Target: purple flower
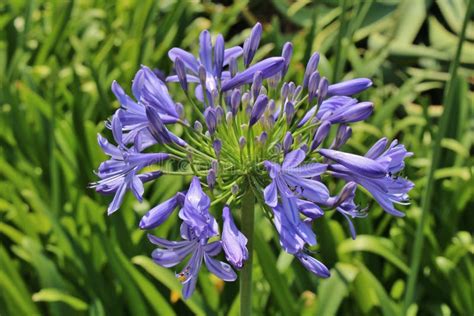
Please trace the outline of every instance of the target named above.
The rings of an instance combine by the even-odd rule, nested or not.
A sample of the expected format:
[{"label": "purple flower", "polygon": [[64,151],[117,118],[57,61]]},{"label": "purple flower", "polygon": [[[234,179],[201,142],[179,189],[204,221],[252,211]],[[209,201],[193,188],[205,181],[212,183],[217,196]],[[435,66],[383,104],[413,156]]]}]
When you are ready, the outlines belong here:
[{"label": "purple flower", "polygon": [[313,202],[318,203],[325,202],[329,197],[329,192],[325,185],[319,181],[312,179],[326,171],[327,165],[318,163],[310,163],[299,166],[305,160],[305,154],[303,150],[298,149],[291,152],[286,155],[282,165],[277,164],[269,161],[265,161],[265,165],[272,180],[271,184],[265,188],[264,195],[266,204],[272,207],[276,206],[277,200],[276,189],[280,190],[280,194],[289,197],[301,197]]},{"label": "purple flower", "polygon": [[182,223],[181,228],[181,235],[184,240],[180,241],[169,241],[149,234],[148,237],[151,242],[159,247],[152,252],[152,257],[154,262],[164,267],[172,267],[177,265],[183,261],[187,256],[191,255],[189,260],[181,272],[177,273],[176,276],[183,285],[182,294],[184,299],[188,299],[191,296],[195,289],[199,271],[202,265],[203,260],[209,271],[225,281],[232,281],[236,280],[237,276],[229,264],[220,261],[213,258],[221,252],[222,247],[220,241],[208,242],[208,237],[201,237],[197,236],[192,226]]},{"label": "purple flower", "polygon": [[222,244],[227,261],[233,265],[237,269],[241,269],[243,265],[244,261],[248,260],[248,251],[246,247],[247,242],[247,238],[238,230],[235,224],[231,214],[230,208],[226,205],[223,209],[222,217],[223,219]]},{"label": "purple flower", "polygon": [[187,224],[197,237],[204,238],[209,238],[218,234],[218,226],[216,221],[213,216],[209,213],[210,203],[210,199],[203,191],[198,177],[194,177],[186,194],[182,208],[179,213],[179,217]]},{"label": "purple flower", "polygon": [[398,145],[396,139],[384,152],[387,142],[386,138],[382,138],[369,150],[365,157],[355,155],[351,154],[347,154],[332,150],[320,150],[320,154],[338,163],[329,166],[332,175],[350,181],[354,181],[368,190],[385,211],[395,216],[404,216],[404,214],[394,208],[394,203],[401,204],[405,204],[408,199],[408,193],[414,186],[412,182],[395,175],[404,168],[404,159],[411,156],[413,154],[407,151],[403,145]]},{"label": "purple flower", "polygon": [[[294,228],[286,222],[285,216],[283,215],[284,211],[282,207],[279,205],[273,209],[275,226],[280,236],[280,244],[285,251],[296,256],[306,269],[320,277],[326,278],[330,276],[330,273],[326,266],[314,258],[306,254],[305,242]],[[308,225],[307,223],[303,223],[303,225]]]},{"label": "purple flower", "polygon": [[[248,258],[247,242],[252,243],[238,230],[230,209],[238,206],[245,195],[251,193],[271,211],[282,249],[297,258],[306,269],[321,277],[328,277],[330,273],[326,266],[311,256],[309,247],[317,244],[313,224],[328,212],[335,211],[347,220],[352,238],[357,236],[351,219],[366,216],[367,212],[355,203],[356,189],[360,186],[370,193],[386,212],[398,216],[404,215],[393,204],[406,204],[413,183],[397,175],[404,167],[404,159],[412,154],[395,141],[389,146],[385,138],[380,140],[363,156],[340,151],[352,135],[351,123],[363,120],[370,116],[374,108],[372,102],[361,102],[351,96],[370,88],[372,81],[363,77],[332,84],[317,71],[321,55],[314,53],[307,63],[302,82],[284,81],[293,53],[292,43],[285,43],[280,57],[272,57],[253,63],[262,35],[262,25],[257,22],[242,47],[225,48],[224,37],[218,33],[213,44],[211,33],[206,30],[200,33],[197,57],[177,47],[167,52],[174,65],[175,74],[163,80],[161,72],[143,67],[137,72],[131,88],[133,96],[129,97],[115,81],[111,87],[121,106],[107,124],[117,145],[112,145],[99,134],[99,144],[110,158],[99,166],[97,173],[100,180],[92,185],[98,192],[115,195],[107,210],[109,214],[118,209],[128,189],[141,201],[144,191],[144,183],[162,175],[175,176],[194,175],[188,189],[151,208],[142,218],[139,225],[141,229],[156,229],[178,209],[182,241],[170,241],[149,235],[150,241],[159,246],[151,255],[156,263],[165,267],[181,264],[185,267],[176,275],[183,285],[183,297],[188,298],[195,289],[197,277],[203,262],[213,274],[229,282],[237,279],[233,268],[240,269]],[[184,106],[172,100],[165,81],[179,83],[191,106]],[[173,159],[172,167],[184,167],[178,172],[165,170],[140,173],[145,168],[169,159]],[[331,195],[322,180],[329,177],[341,179],[346,182],[338,194]],[[210,206],[224,203],[221,219],[213,217]],[[216,260],[222,249],[229,264]],[[218,223],[222,220],[223,227],[220,241]],[[191,128],[186,117],[197,119]],[[169,153],[156,152],[165,148]],[[196,95],[188,94],[191,87]],[[189,143],[176,135],[183,135]],[[189,107],[194,112],[185,113]],[[202,184],[210,195],[205,194]]]},{"label": "purple flower", "polygon": [[101,163],[98,169],[97,174],[101,180],[91,184],[97,191],[106,194],[115,194],[114,198],[107,209],[109,215],[119,209],[127,190],[131,190],[137,200],[141,201],[144,190],[143,186],[143,182],[149,181],[161,176],[161,172],[151,172],[140,175],[138,172],[145,167],[169,159],[168,153],[141,153],[134,147],[129,149],[124,146],[123,142],[120,121],[116,115],[112,120],[112,129],[114,137],[119,146],[115,146],[111,144],[99,134],[98,137],[98,143],[106,154],[110,156],[110,159]]},{"label": "purple flower", "polygon": [[[169,58],[176,63],[177,58],[181,59],[185,67],[189,72],[186,77],[188,82],[200,83],[199,74],[199,69],[201,65],[205,68],[205,86],[207,91],[212,95],[213,91],[217,91],[219,82],[224,79],[230,78],[230,73],[226,71],[222,71],[222,67],[229,65],[232,59],[235,59],[241,55],[243,51],[241,47],[236,46],[228,49],[224,49],[224,44],[222,36],[218,36],[213,50],[209,31],[205,30],[200,34],[199,41],[199,60],[195,58],[192,54],[179,48],[172,48],[168,53]],[[200,101],[204,101],[201,84],[196,87],[197,96]],[[180,82],[179,77],[175,75],[167,77],[166,81],[171,82]],[[214,50],[214,59],[213,57]]]},{"label": "purple flower", "polygon": [[165,125],[179,122],[180,118],[176,108],[176,104],[172,101],[167,89],[163,82],[148,68],[144,66],[137,73],[133,81],[132,90],[134,96],[137,102],[128,96],[117,82],[112,82],[112,90],[121,105],[121,109],[117,111],[124,133],[123,139],[125,144],[133,143],[138,134],[141,139],[141,147],[144,148],[157,143],[150,134],[148,130],[148,119],[146,113],[146,106],[152,107]]},{"label": "purple flower", "polygon": [[[300,219],[299,214],[305,205],[300,203],[298,207],[298,199],[304,198],[314,203],[320,203],[326,201],[329,197],[329,193],[325,185],[313,178],[318,176],[326,170],[327,166],[323,164],[315,163],[309,163],[300,167],[305,158],[304,150],[298,149],[287,154],[281,166],[275,163],[268,161],[264,161],[272,182],[263,190],[265,203],[273,209],[281,207],[281,224],[295,233],[301,240],[311,245],[316,243],[315,235],[307,224]],[[286,248],[290,249],[289,244]]]},{"label": "purple flower", "polygon": [[322,155],[338,163],[352,171],[365,177],[374,178],[381,178],[386,176],[388,172],[388,167],[390,163],[391,159],[387,156],[376,159],[372,159],[367,157],[360,156],[355,154],[346,153],[339,151],[327,149],[322,149],[318,151]]},{"label": "purple flower", "polygon": [[[283,250],[291,254],[295,254],[300,252],[304,249],[305,243],[305,238],[301,234],[295,227],[288,219],[288,217],[284,215],[285,211],[282,206],[283,205],[279,204],[272,208],[274,216],[274,224],[279,234],[280,240],[280,244]],[[312,230],[308,223],[301,221],[300,225],[306,226],[306,230]],[[316,244],[315,238],[313,244]]]}]

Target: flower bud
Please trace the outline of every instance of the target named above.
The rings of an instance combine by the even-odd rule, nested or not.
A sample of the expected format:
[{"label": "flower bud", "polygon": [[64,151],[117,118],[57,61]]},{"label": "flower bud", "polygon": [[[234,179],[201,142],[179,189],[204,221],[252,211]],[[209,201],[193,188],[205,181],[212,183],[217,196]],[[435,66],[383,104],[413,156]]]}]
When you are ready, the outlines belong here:
[{"label": "flower bud", "polygon": [[257,137],[257,141],[260,145],[264,145],[265,144],[268,137],[267,131],[266,133],[265,131],[263,132]]},{"label": "flower bud", "polygon": [[285,109],[286,121],[288,125],[290,125],[293,119],[295,112],[295,110],[293,102],[289,101],[285,104]]},{"label": "flower bud", "polygon": [[233,184],[235,185],[232,185],[231,189],[231,193],[234,195],[237,195],[239,193],[240,189],[238,185],[237,184]]},{"label": "flower bud", "polygon": [[245,108],[248,104],[250,100],[250,96],[248,92],[245,92],[242,96],[242,100],[241,98],[243,108]]},{"label": "flower bud", "polygon": [[302,92],[303,88],[301,85],[297,85],[299,86],[296,86],[296,88],[294,92],[293,100],[297,100],[300,96],[301,92]]},{"label": "flower bud", "polygon": [[350,105],[342,107],[336,110],[333,114],[329,116],[328,120],[330,120],[333,124],[340,123],[351,123],[360,121],[364,120],[370,116],[373,110],[373,104],[370,102],[362,102],[354,105]]},{"label": "flower bud", "polygon": [[206,86],[207,72],[205,66],[201,64],[198,69],[198,75],[200,82],[201,86],[202,84],[203,89],[203,91]]},{"label": "flower bud", "polygon": [[162,224],[171,214],[180,203],[180,199],[179,194],[183,194],[180,192],[164,202],[159,204],[151,209],[144,215],[140,221],[139,226],[142,230],[155,228]]},{"label": "flower bud", "polygon": [[328,83],[327,78],[323,77],[320,81],[319,83],[318,90],[318,104],[321,104],[322,102],[326,97],[328,90]]},{"label": "flower bud", "polygon": [[331,127],[331,123],[328,121],[323,121],[319,127],[318,128],[314,136],[310,149],[312,151],[316,149],[324,140],[327,136],[329,132]]},{"label": "flower bud", "polygon": [[194,128],[197,132],[201,133],[203,129],[203,128],[202,124],[198,121],[195,121],[194,124]]},{"label": "flower bud", "polygon": [[319,63],[320,57],[319,52],[318,54],[317,52],[313,54],[307,64],[304,76],[303,85],[303,87],[307,87],[309,83],[309,78],[312,73],[316,71]]},{"label": "flower bud", "polygon": [[231,110],[233,115],[236,116],[238,112],[241,99],[241,93],[239,89],[234,89],[231,95]]},{"label": "flower bud", "polygon": [[372,80],[365,78],[359,78],[355,79],[349,80],[328,86],[328,96],[332,96],[336,95],[343,96],[348,96],[356,94],[361,92],[367,89],[372,85]]},{"label": "flower bud", "polygon": [[206,124],[208,128],[208,130],[211,135],[215,133],[216,128],[217,124],[217,116],[215,108],[207,107],[204,113]]},{"label": "flower bud", "polygon": [[219,34],[216,39],[214,50],[214,57],[215,67],[216,77],[219,78],[221,77],[224,59],[224,42],[223,35]]},{"label": "flower bud", "polygon": [[215,153],[218,159],[220,157],[220,153],[222,148],[222,144],[221,140],[217,139],[214,140],[212,145]]},{"label": "flower bud", "polygon": [[238,66],[237,61],[235,57],[232,57],[229,62],[229,70],[232,78],[235,77],[238,71]]},{"label": "flower bud", "polygon": [[210,169],[206,178],[208,186],[211,190],[214,188],[216,181],[216,174],[214,170],[212,169]]},{"label": "flower bud", "polygon": [[218,170],[219,164],[217,160],[213,159],[211,162],[211,168],[215,171],[216,175],[218,174]]},{"label": "flower bud", "polygon": [[260,90],[262,86],[262,73],[261,71],[257,71],[254,75],[252,84],[251,89],[253,100],[256,100],[260,92]]},{"label": "flower bud", "polygon": [[284,77],[286,74],[288,70],[291,59],[293,52],[293,46],[291,42],[286,42],[283,47],[282,52],[282,56],[285,60],[284,66],[281,72],[281,77]]},{"label": "flower bud", "polygon": [[241,150],[245,147],[246,143],[246,138],[243,136],[242,135],[239,139],[239,146]]},{"label": "flower bud", "polygon": [[222,245],[227,261],[233,266],[237,269],[241,269],[244,263],[248,258],[248,251],[246,247],[247,242],[247,238],[238,230],[231,215],[230,208],[226,205],[223,210],[222,218],[223,218]]},{"label": "flower bud", "polygon": [[175,63],[175,70],[181,86],[184,91],[187,92],[188,90],[188,83],[186,75],[186,71],[185,66],[181,58],[177,57],[176,56]]},{"label": "flower bud", "polygon": [[232,113],[232,111],[231,113],[230,111],[226,113],[226,123],[229,125],[233,124],[232,123],[233,117],[234,117]]},{"label": "flower bud", "polygon": [[291,132],[287,132],[283,140],[283,150],[285,154],[289,152],[293,143],[293,138]]},{"label": "flower bud", "polygon": [[387,138],[383,137],[374,144],[367,152],[365,156],[365,157],[369,158],[374,159],[378,158],[384,151],[387,145]]},{"label": "flower bud", "polygon": [[182,104],[180,103],[176,103],[175,105],[176,111],[178,115],[181,118],[179,119],[184,119],[184,108]]},{"label": "flower bud", "polygon": [[342,124],[338,126],[338,128],[335,139],[330,147],[332,149],[337,149],[344,145],[351,136],[352,134],[352,130],[349,126]]},{"label": "flower bud", "polygon": [[216,110],[216,115],[218,124],[219,123],[221,123],[223,118],[224,118],[225,113],[222,107],[220,105],[215,108]]},{"label": "flower bud", "polygon": [[320,79],[320,75],[318,71],[314,71],[309,78],[308,88],[309,98],[309,103],[311,104],[314,99],[317,95],[317,91],[321,77]]},{"label": "flower bud", "polygon": [[201,64],[205,66],[205,69],[207,69],[211,70],[213,65],[212,64],[212,47],[211,36],[208,30],[204,30],[200,33],[199,40],[199,57]]},{"label": "flower bud", "polygon": [[296,86],[294,82],[289,82],[288,87],[288,96],[289,98],[293,98],[296,88]]},{"label": "flower bud", "polygon": [[268,98],[266,95],[262,94],[263,95],[259,95],[255,102],[253,107],[252,110],[249,122],[249,126],[253,126],[260,119],[264,112],[267,106],[268,102]]},{"label": "flower bud", "polygon": [[244,84],[251,83],[254,75],[256,71],[261,71],[263,79],[271,77],[280,72],[283,66],[284,60],[282,57],[271,57],[263,60],[253,65],[247,69],[237,74],[230,79],[225,81],[222,85],[222,91],[226,91],[240,86]]},{"label": "flower bud", "polygon": [[262,31],[262,25],[258,22],[252,29],[250,36],[247,40],[245,40],[243,48],[243,55],[244,63],[245,67],[248,67],[253,59],[254,56],[258,48],[261,37]]},{"label": "flower bud", "polygon": [[281,99],[284,101],[288,96],[289,90],[289,86],[287,82],[284,82],[281,88],[281,93],[280,91],[281,97]]},{"label": "flower bud", "polygon": [[[167,144],[172,142],[172,140],[169,132],[165,126],[156,110],[150,106],[146,106],[146,115],[149,122],[149,128],[150,132],[155,139],[159,143],[165,143]],[[115,137],[117,133],[114,133]]]}]

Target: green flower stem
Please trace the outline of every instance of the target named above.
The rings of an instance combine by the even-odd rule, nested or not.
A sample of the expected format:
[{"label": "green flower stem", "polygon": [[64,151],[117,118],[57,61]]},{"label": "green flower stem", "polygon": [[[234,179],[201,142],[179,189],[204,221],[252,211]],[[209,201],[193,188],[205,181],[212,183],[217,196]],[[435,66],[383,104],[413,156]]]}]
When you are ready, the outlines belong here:
[{"label": "green flower stem", "polygon": [[254,219],[255,196],[250,187],[242,197],[241,212],[241,224],[242,232],[248,239],[247,247],[249,254],[248,260],[245,263],[240,275],[240,316],[246,316],[251,315],[252,311],[252,272],[253,250]]}]

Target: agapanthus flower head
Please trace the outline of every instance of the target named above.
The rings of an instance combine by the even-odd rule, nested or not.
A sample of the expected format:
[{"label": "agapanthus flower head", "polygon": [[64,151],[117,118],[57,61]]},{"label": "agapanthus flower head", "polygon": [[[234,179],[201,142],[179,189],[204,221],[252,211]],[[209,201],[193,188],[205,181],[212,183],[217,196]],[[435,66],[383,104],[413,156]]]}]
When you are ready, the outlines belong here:
[{"label": "agapanthus flower head", "polygon": [[[240,270],[251,260],[250,237],[243,233],[242,221],[235,215],[243,211],[243,196],[254,195],[278,233],[282,249],[295,257],[309,271],[321,277],[330,277],[329,269],[313,256],[317,241],[313,223],[333,210],[347,221],[351,238],[357,237],[352,219],[368,216],[367,208],[356,203],[359,186],[365,188],[385,211],[396,216],[403,216],[394,204],[406,204],[413,183],[399,175],[404,167],[404,160],[411,155],[402,144],[382,138],[371,147],[365,155],[346,152],[345,148],[352,135],[350,124],[367,119],[375,108],[371,102],[358,100],[358,94],[372,86],[372,80],[365,78],[350,79],[337,83],[330,82],[318,68],[321,55],[314,53],[306,65],[302,83],[285,80],[290,66],[294,46],[286,42],[278,56],[255,60],[263,29],[258,22],[242,46],[226,47],[223,36],[206,30],[199,35],[197,56],[180,48],[172,48],[167,54],[173,63],[174,73],[164,80],[148,67],[142,66],[135,76],[131,89],[134,98],[129,97],[115,81],[112,88],[121,106],[106,125],[111,130],[115,146],[99,135],[98,142],[110,159],[100,165],[97,172],[99,179],[93,186],[103,194],[115,194],[107,212],[112,213],[119,208],[128,189],[140,202],[144,194],[144,184],[159,177],[185,177],[191,181],[188,187],[150,209],[141,219],[139,226],[143,230],[155,229],[174,214],[182,221],[180,228],[182,240],[173,242],[149,234],[150,241],[159,247],[151,254],[155,262],[165,267],[172,267],[184,262],[184,268],[176,275],[183,285],[183,297],[188,298],[195,289],[197,276],[203,262],[212,273],[226,281],[234,281],[237,277],[232,267]],[[182,91],[171,97],[167,84],[179,83]],[[330,193],[327,183],[332,178],[337,180],[339,189]],[[223,251],[228,263],[215,259]]]}]

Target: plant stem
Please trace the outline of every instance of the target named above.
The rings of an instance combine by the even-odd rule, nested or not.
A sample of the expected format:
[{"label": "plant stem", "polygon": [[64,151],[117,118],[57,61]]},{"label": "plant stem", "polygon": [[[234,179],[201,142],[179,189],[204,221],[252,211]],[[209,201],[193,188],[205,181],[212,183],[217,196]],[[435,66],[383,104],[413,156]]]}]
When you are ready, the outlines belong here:
[{"label": "plant stem", "polygon": [[453,104],[449,104],[453,91],[453,82],[457,74],[462,48],[465,38],[465,34],[470,15],[473,7],[474,1],[470,0],[468,4],[457,48],[455,57],[450,67],[450,79],[446,84],[443,103],[444,107],[442,116],[440,120],[439,127],[435,140],[431,162],[427,178],[427,182],[421,203],[422,211],[421,217],[417,227],[412,255],[411,268],[407,282],[407,288],[404,300],[404,314],[406,314],[408,309],[415,299],[415,289],[422,257],[423,253],[424,235],[424,230],[427,220],[428,213],[431,209],[432,198],[435,179],[434,178],[434,173],[439,164],[441,149],[441,141],[445,135],[447,130],[450,114]]},{"label": "plant stem", "polygon": [[249,255],[240,274],[240,316],[249,316],[252,312],[252,273],[253,251],[254,218],[255,195],[249,186],[242,198],[241,211],[241,222],[242,232],[248,239],[247,247]]}]

